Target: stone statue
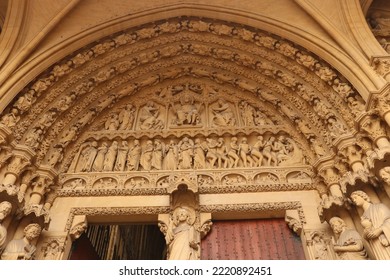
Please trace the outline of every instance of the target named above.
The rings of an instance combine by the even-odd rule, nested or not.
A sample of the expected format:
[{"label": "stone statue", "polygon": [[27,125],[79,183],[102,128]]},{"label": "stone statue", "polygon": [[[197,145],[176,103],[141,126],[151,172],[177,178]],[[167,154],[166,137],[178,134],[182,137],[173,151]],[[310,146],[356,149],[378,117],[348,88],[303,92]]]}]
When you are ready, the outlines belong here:
[{"label": "stone statue", "polygon": [[194,144],[192,140],[187,137],[185,137],[179,142],[178,146],[179,152],[179,168],[182,169],[191,169],[192,167],[193,152]]},{"label": "stone statue", "polygon": [[58,259],[59,255],[59,254],[61,251],[60,245],[59,244],[57,240],[51,240],[43,249],[42,247],[43,252],[43,256],[45,260],[54,260]]},{"label": "stone statue", "polygon": [[106,121],[104,125],[104,128],[107,130],[117,130],[119,127],[119,118],[117,114],[115,113],[111,113]]},{"label": "stone statue", "polygon": [[168,246],[167,255],[167,260],[194,260],[198,259],[200,240],[199,235],[194,227],[195,217],[194,210],[183,206],[175,209],[173,213],[173,216],[168,226],[165,238]]},{"label": "stone statue", "polygon": [[174,140],[170,140],[170,141],[169,145],[165,147],[164,155],[165,154],[163,161],[163,169],[166,170],[175,170],[177,169],[178,153],[178,149],[177,145]]},{"label": "stone statue", "polygon": [[365,211],[361,217],[363,227],[365,226],[364,234],[364,238],[368,240],[372,248],[377,259],[390,259],[390,248],[389,244],[390,236],[390,209],[385,205],[381,203],[377,203],[375,204],[371,203],[370,199],[366,193],[362,191],[356,191],[351,194],[351,198],[355,205],[362,208]]},{"label": "stone statue", "polygon": [[245,126],[252,126],[255,124],[254,119],[254,118],[256,114],[255,108],[252,106],[246,101],[241,101],[239,107],[241,111],[241,115],[244,127]]},{"label": "stone statue", "polygon": [[126,162],[127,156],[129,150],[128,143],[127,141],[122,141],[122,146],[118,148],[117,156],[116,161],[114,167],[114,171],[124,171]]},{"label": "stone statue", "polygon": [[229,168],[234,168],[238,167],[238,165],[240,158],[238,155],[239,151],[239,147],[238,140],[236,137],[232,137],[230,143],[230,148],[227,154],[227,156],[229,160]]},{"label": "stone statue", "polygon": [[127,104],[122,110],[119,114],[118,118],[119,122],[119,130],[128,130],[132,128],[135,117],[135,108],[133,105],[129,104]]},{"label": "stone statue", "polygon": [[91,171],[93,162],[94,162],[95,158],[97,155],[98,151],[97,146],[98,148],[98,144],[95,140],[91,143],[86,143],[86,147],[82,149],[79,163],[76,172],[78,171],[83,172],[87,172]]},{"label": "stone statue", "polygon": [[18,239],[10,241],[6,247],[1,257],[2,260],[28,260],[33,259],[34,254],[36,250],[35,245],[31,243],[39,236],[41,232],[41,228],[38,224],[34,223],[26,226],[24,230],[24,235],[23,239]]},{"label": "stone statue", "polygon": [[[225,144],[225,142],[223,138],[219,138],[218,137],[217,144],[218,142],[216,151],[217,153],[218,168],[227,168],[228,166],[229,160],[227,156],[227,148]],[[223,163],[223,167],[222,165]]]},{"label": "stone statue", "polygon": [[213,118],[213,122],[215,126],[232,126],[236,124],[236,120],[232,109],[231,109],[229,103],[222,99],[219,99],[216,104],[211,107],[212,113],[214,114]]},{"label": "stone statue", "polygon": [[140,163],[143,169],[148,171],[151,170],[152,164],[152,160],[154,148],[153,142],[150,140],[148,140],[142,152],[141,158],[140,159]]},{"label": "stone statue", "polygon": [[118,151],[118,143],[117,141],[113,141],[111,145],[108,149],[106,154],[105,155],[103,166],[103,171],[113,171],[114,166],[116,159]]},{"label": "stone statue", "polygon": [[129,152],[127,158],[127,170],[130,171],[137,171],[139,168],[140,161],[142,150],[139,140],[134,140],[133,145],[129,150]]},{"label": "stone statue", "polygon": [[261,152],[265,144],[265,142],[263,139],[263,135],[262,137],[261,135],[257,137],[257,141],[256,142],[253,146],[251,150],[251,154],[252,158],[256,161],[258,167],[262,166],[263,156],[262,152]]},{"label": "stone statue", "polygon": [[345,260],[363,260],[367,259],[367,254],[365,249],[363,245],[363,242],[361,237],[356,230],[347,228],[346,224],[340,217],[334,217],[330,219],[329,223],[333,231],[337,237],[337,241],[334,245],[334,250],[340,259]]},{"label": "stone statue", "polygon": [[13,108],[10,113],[7,114],[3,116],[0,122],[0,123],[9,128],[13,128],[20,119],[19,113],[18,109],[14,108]]},{"label": "stone statue", "polygon": [[326,260],[330,259],[328,249],[323,237],[320,233],[316,232],[312,235],[314,258],[317,260]]},{"label": "stone statue", "polygon": [[139,113],[140,115],[139,119],[140,123],[140,129],[144,130],[155,129],[163,129],[164,125],[162,120],[158,119],[160,112],[158,108],[154,102],[153,101],[149,101],[146,105],[141,108]]},{"label": "stone statue", "polygon": [[254,165],[254,161],[250,154],[252,147],[248,144],[246,136],[243,138],[242,138],[241,142],[239,145],[239,153],[244,167],[248,167],[248,163],[249,163],[249,167],[251,167]]},{"label": "stone statue", "polygon": [[2,223],[7,216],[11,213],[12,207],[11,203],[7,201],[4,201],[0,203],[0,253],[3,251],[7,236],[7,230],[2,224]]},{"label": "stone statue", "polygon": [[275,167],[277,164],[277,159],[275,153],[271,150],[273,150],[273,143],[275,140],[275,139],[272,135],[265,143],[263,149],[263,156],[267,161],[267,166],[271,166],[271,162],[273,162]]},{"label": "stone statue", "polygon": [[152,158],[152,168],[156,169],[157,170],[162,170],[164,151],[164,144],[159,139],[155,139],[154,142],[154,146]]},{"label": "stone statue", "polygon": [[97,150],[97,154],[92,166],[92,171],[95,172],[101,172],[103,169],[104,162],[106,153],[107,153],[108,149],[108,144],[105,142],[103,142],[101,148],[100,146]]},{"label": "stone statue", "polygon": [[187,92],[180,98],[180,105],[178,104],[172,104],[171,106],[174,111],[176,116],[175,123],[175,124],[180,125],[196,125],[200,123],[201,122],[199,112],[200,107],[196,106],[194,98]]}]

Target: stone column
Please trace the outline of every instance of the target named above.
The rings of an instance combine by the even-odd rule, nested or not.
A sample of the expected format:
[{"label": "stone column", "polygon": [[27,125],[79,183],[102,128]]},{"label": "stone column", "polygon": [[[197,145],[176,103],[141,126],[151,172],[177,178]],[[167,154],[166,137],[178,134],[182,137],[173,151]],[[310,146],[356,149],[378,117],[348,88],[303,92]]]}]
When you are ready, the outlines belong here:
[{"label": "stone column", "polygon": [[360,123],[360,128],[367,133],[368,137],[374,142],[379,149],[380,150],[385,149],[389,149],[390,147],[390,143],[387,137],[386,130],[382,123],[381,124],[381,120],[378,116],[374,115],[366,115],[360,120],[359,125]]}]

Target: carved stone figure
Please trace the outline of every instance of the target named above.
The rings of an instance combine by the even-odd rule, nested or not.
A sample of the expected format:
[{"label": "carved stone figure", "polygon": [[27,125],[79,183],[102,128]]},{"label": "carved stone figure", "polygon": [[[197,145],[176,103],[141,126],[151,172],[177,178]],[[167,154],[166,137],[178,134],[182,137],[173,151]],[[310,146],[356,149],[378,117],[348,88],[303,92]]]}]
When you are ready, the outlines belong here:
[{"label": "carved stone figure", "polygon": [[28,110],[36,100],[34,90],[29,90],[15,102],[14,107],[16,108],[22,113]]},{"label": "carved stone figure", "polygon": [[132,128],[135,117],[135,108],[133,105],[129,104],[127,104],[121,111],[118,118],[119,120],[119,130],[128,130]]},{"label": "carved stone figure", "polygon": [[[390,242],[389,244],[390,236],[390,209],[385,205],[381,203],[377,203],[375,204],[371,203],[370,199],[366,193],[362,191],[356,191],[351,194],[351,198],[355,205],[362,208],[365,211],[361,217],[363,223],[366,227],[364,231],[364,238],[368,240],[372,248],[377,259],[390,259]],[[368,226],[367,222],[372,224]],[[387,239],[385,243],[383,239]]]},{"label": "carved stone figure", "polygon": [[361,237],[356,230],[347,228],[346,224],[342,219],[337,217],[334,217],[330,219],[329,223],[331,227],[337,238],[337,240],[333,247],[339,258],[343,260],[363,260],[367,259],[367,254],[365,249],[363,245],[363,242]]},{"label": "carved stone figure", "polygon": [[164,124],[162,120],[158,118],[160,113],[159,109],[153,101],[149,101],[146,105],[141,108],[139,113],[140,115],[139,119],[140,123],[140,129],[144,130],[155,129],[162,129],[164,128]]},{"label": "carved stone figure", "polygon": [[185,137],[179,142],[178,146],[179,154],[179,168],[182,169],[191,169],[192,167],[193,152],[194,144],[192,140],[187,137]]},{"label": "carved stone figure", "polygon": [[18,109],[14,108],[13,108],[10,113],[7,114],[3,116],[0,122],[0,123],[9,128],[13,128],[20,119],[19,113]]},{"label": "carved stone figure", "polygon": [[163,161],[163,169],[166,170],[175,170],[177,169],[178,153],[178,149],[177,145],[174,140],[170,140],[170,144],[165,147],[165,155]]},{"label": "carved stone figure", "polygon": [[215,162],[216,162],[218,158],[217,153],[217,149],[218,143],[215,139],[209,138],[206,139],[207,143],[207,149],[206,160],[208,163],[208,165],[210,168],[214,168]]},{"label": "carved stone figure", "polygon": [[167,255],[167,260],[194,260],[198,259],[198,253],[200,244],[200,240],[199,235],[193,225],[195,221],[194,217],[193,210],[183,206],[184,207],[179,207],[174,210],[173,216],[171,219],[166,232],[165,239],[168,246]]},{"label": "carved stone figure", "polygon": [[7,236],[7,230],[2,224],[2,223],[7,216],[11,213],[12,207],[11,203],[7,201],[4,201],[0,203],[0,255],[2,251],[3,251]]},{"label": "carved stone figure", "polygon": [[251,150],[251,154],[252,158],[256,161],[255,163],[258,167],[262,166],[263,156],[262,152],[261,151],[263,148],[265,144],[265,141],[263,140],[263,136],[258,136],[257,139],[256,143],[253,146]]},{"label": "carved stone figure", "polygon": [[24,235],[23,239],[18,239],[10,241],[6,247],[1,257],[2,260],[28,260],[33,259],[36,248],[32,242],[40,235],[41,231],[41,227],[37,224],[33,223],[35,224],[30,224],[25,227],[24,231]]},{"label": "carved stone figure", "polygon": [[328,121],[328,128],[330,132],[330,135],[332,139],[333,140],[338,137],[346,133],[347,131],[343,124],[338,120],[334,118],[329,118]]},{"label": "carved stone figure", "polygon": [[327,246],[321,234],[317,232],[315,232],[312,237],[313,244],[314,258],[318,260],[326,260],[330,259],[330,258]]},{"label": "carved stone figure", "polygon": [[128,156],[127,159],[127,170],[130,171],[135,171],[139,170],[140,158],[141,158],[142,150],[139,140],[134,140],[133,145],[129,150]]},{"label": "carved stone figure", "polygon": [[164,152],[164,146],[160,139],[155,139],[154,142],[154,146],[152,160],[152,168],[159,170],[161,170],[162,169]]},{"label": "carved stone figure", "polygon": [[195,104],[194,98],[187,92],[186,91],[180,99],[180,103],[178,104],[172,104],[171,107],[172,107],[174,111],[176,116],[175,123],[177,125],[196,125],[200,123],[201,122],[200,117],[200,106]]},{"label": "carved stone figure", "polygon": [[60,245],[59,244],[57,240],[51,240],[43,249],[42,247],[43,252],[43,256],[45,260],[54,260],[58,259],[59,255],[59,254],[61,251]]},{"label": "carved stone figure", "polygon": [[103,169],[104,162],[105,160],[105,156],[108,150],[108,144],[105,142],[103,142],[101,146],[97,150],[97,154],[92,166],[92,171],[97,172],[101,172]]},{"label": "carved stone figure", "polygon": [[238,167],[239,162],[240,158],[238,155],[240,147],[239,148],[238,140],[236,137],[232,137],[230,141],[230,148],[227,154],[227,156],[229,160],[229,168],[234,168]]},{"label": "carved stone figure", "polygon": [[276,166],[277,164],[277,159],[275,153],[274,154],[272,150],[273,148],[273,143],[275,140],[276,139],[272,136],[265,142],[263,150],[263,156],[267,161],[267,166],[271,166],[271,162],[273,162],[273,165]]},{"label": "carved stone figure", "polygon": [[214,115],[212,119],[215,126],[232,126],[236,124],[236,121],[233,110],[231,109],[229,103],[222,99],[219,99],[215,105],[211,106],[211,110],[213,114]]},{"label": "carved stone figure", "polygon": [[68,130],[67,130],[61,138],[59,142],[59,145],[63,147],[66,147],[74,138],[75,140],[76,135],[78,132],[78,128],[77,126],[73,126]]},{"label": "carved stone figure", "polygon": [[151,140],[148,140],[145,147],[143,148],[142,153],[140,160],[140,163],[144,171],[145,170],[151,170],[152,166],[152,162],[153,152],[154,148],[153,143]]},{"label": "carved stone figure", "polygon": [[242,138],[241,142],[239,145],[239,151],[242,162],[244,167],[248,167],[248,163],[249,163],[249,167],[251,167],[254,165],[254,161],[252,157],[250,155],[251,149],[252,149],[250,145],[248,144],[247,139],[245,136],[244,138]]},{"label": "carved stone figure", "polygon": [[79,163],[76,172],[87,172],[91,171],[96,155],[97,157],[98,149],[98,144],[96,141],[92,141],[92,143],[88,142],[87,144],[86,142],[86,147],[81,147],[81,151]]},{"label": "carved stone figure", "polygon": [[117,130],[119,127],[119,118],[117,114],[115,113],[111,113],[106,121],[104,125],[104,128],[107,130]]},{"label": "carved stone figure", "polygon": [[111,145],[108,149],[104,159],[103,167],[103,171],[113,171],[118,151],[118,143],[117,141],[113,141]]},{"label": "carved stone figure", "polygon": [[245,126],[252,126],[255,124],[254,119],[256,112],[254,107],[250,105],[247,101],[241,101],[239,107],[241,111],[241,115],[244,127]]},{"label": "carved stone figure", "polygon": [[26,145],[32,147],[30,148],[36,149],[39,145],[41,137],[43,133],[43,130],[39,128],[35,128],[26,136],[25,143]]},{"label": "carved stone figure", "polygon": [[226,146],[223,138],[218,138],[218,140],[217,149],[216,149],[218,160],[217,158],[218,168],[227,168],[228,166],[229,160],[227,156],[227,148]]},{"label": "carved stone figure", "polygon": [[63,149],[60,145],[59,147],[56,147],[52,153],[48,161],[48,162],[51,167],[55,167],[56,164],[62,161],[63,157]]},{"label": "carved stone figure", "polygon": [[114,167],[114,171],[124,171],[126,163],[127,156],[129,149],[127,141],[122,141],[122,143],[121,147],[118,148],[118,151],[116,161]]}]

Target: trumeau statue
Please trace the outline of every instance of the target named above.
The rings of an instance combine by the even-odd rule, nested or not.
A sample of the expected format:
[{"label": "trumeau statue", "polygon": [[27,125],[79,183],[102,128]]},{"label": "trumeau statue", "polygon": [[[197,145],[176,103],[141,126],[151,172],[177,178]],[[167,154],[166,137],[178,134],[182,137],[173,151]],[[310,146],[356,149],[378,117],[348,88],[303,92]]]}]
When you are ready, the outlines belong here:
[{"label": "trumeau statue", "polygon": [[2,260],[28,260],[33,259],[36,249],[35,245],[32,242],[40,235],[41,231],[41,227],[37,224],[30,224],[25,227],[24,231],[24,235],[23,239],[18,239],[10,241],[6,247],[1,257]]},{"label": "trumeau statue", "polygon": [[190,207],[182,206],[175,209],[173,213],[172,217],[168,225],[167,231],[165,236],[166,242],[168,246],[167,259],[170,260],[196,260],[199,258],[200,242],[199,234],[196,230],[194,226],[195,220],[195,210]]},{"label": "trumeau statue", "polygon": [[351,198],[354,203],[357,207],[361,207],[364,211],[361,217],[361,222],[364,229],[364,238],[368,240],[377,259],[390,259],[390,209],[385,205],[381,203],[371,203],[370,199],[366,193],[362,191],[356,191],[351,194]]},{"label": "trumeau statue", "polygon": [[333,247],[334,250],[337,254],[340,259],[345,260],[363,260],[367,259],[367,254],[363,245],[362,238],[356,230],[347,228],[346,224],[342,219],[337,217],[334,217],[330,219],[329,223],[333,231],[337,237],[337,240]]}]

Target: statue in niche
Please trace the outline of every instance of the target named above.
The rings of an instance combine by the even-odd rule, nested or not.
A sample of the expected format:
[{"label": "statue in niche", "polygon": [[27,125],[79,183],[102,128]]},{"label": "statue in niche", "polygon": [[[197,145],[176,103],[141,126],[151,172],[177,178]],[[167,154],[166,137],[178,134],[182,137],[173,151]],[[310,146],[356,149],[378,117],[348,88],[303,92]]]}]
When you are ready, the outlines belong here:
[{"label": "statue in niche", "polygon": [[34,149],[37,148],[38,148],[42,134],[43,134],[43,130],[39,128],[35,128],[26,136],[25,143],[28,147],[29,146]]},{"label": "statue in niche", "polygon": [[164,151],[164,145],[160,140],[156,139],[154,141],[154,148],[152,158],[152,162],[151,164],[153,169],[162,170]]},{"label": "statue in niche", "polygon": [[93,142],[88,142],[84,144],[83,145],[80,149],[81,149],[80,160],[76,172],[87,172],[91,171],[96,155],[97,157],[98,149],[98,143],[95,141],[91,141]]},{"label": "statue in niche", "polygon": [[24,235],[23,239],[18,239],[10,241],[6,247],[1,257],[2,260],[29,260],[33,259],[34,254],[36,250],[36,246],[32,242],[39,236],[41,232],[41,228],[39,224],[34,223],[26,226],[24,230]]},{"label": "statue in niche", "polygon": [[118,143],[117,141],[113,141],[111,145],[107,150],[107,152],[104,159],[103,167],[103,171],[113,171],[114,166],[118,151]]},{"label": "statue in niche", "polygon": [[48,161],[49,165],[54,168],[56,164],[62,161],[63,157],[63,148],[60,146],[59,146],[55,148],[50,157]]},{"label": "statue in niche", "polygon": [[227,156],[229,160],[229,168],[237,168],[239,163],[240,158],[238,155],[240,147],[239,146],[237,137],[232,137],[230,141],[230,148],[227,154]]},{"label": "statue in niche", "polygon": [[263,157],[262,150],[265,144],[265,142],[262,135],[261,137],[261,135],[257,137],[257,140],[253,146],[251,150],[251,155],[255,162],[255,166],[259,166],[258,167],[262,166]]},{"label": "statue in niche", "polygon": [[178,153],[178,147],[174,140],[170,140],[169,144],[165,147],[164,155],[165,154],[163,161],[163,169],[166,170],[175,170],[177,169]]},{"label": "statue in niche", "polygon": [[59,145],[63,147],[66,147],[75,137],[78,132],[78,127],[74,125],[75,126],[70,127],[70,129],[66,131],[59,142]]},{"label": "statue in niche", "polygon": [[158,119],[160,112],[159,108],[156,105],[153,101],[149,101],[146,105],[141,108],[139,113],[140,115],[139,119],[140,123],[140,129],[144,130],[157,129],[163,129],[164,125],[162,120]]},{"label": "statue in niche", "polygon": [[9,214],[11,213],[12,207],[11,203],[7,201],[4,201],[0,203],[0,255],[2,251],[3,251],[7,236],[7,230],[2,224],[2,223]]},{"label": "statue in niche", "polygon": [[330,132],[330,135],[332,139],[333,140],[338,137],[346,133],[347,131],[343,124],[338,120],[337,119],[332,117],[328,119],[328,125],[327,125]]},{"label": "statue in niche", "polygon": [[201,139],[197,138],[195,139],[194,148],[194,161],[193,166],[194,164],[194,169],[202,169],[206,168],[206,144],[202,143]]},{"label": "statue in niche", "polygon": [[121,111],[119,114],[118,118],[119,122],[119,130],[128,130],[132,128],[135,117],[135,108],[133,105],[129,104],[127,104]]},{"label": "statue in niche", "polygon": [[252,148],[251,147],[248,143],[246,137],[243,137],[240,144],[239,145],[239,150],[241,159],[244,167],[248,167],[248,163],[249,163],[249,167],[251,167],[254,165],[254,161],[250,154]]},{"label": "statue in niche", "polygon": [[101,146],[97,149],[97,154],[92,166],[92,171],[97,172],[101,172],[103,169],[104,164],[105,156],[108,150],[108,144],[105,142],[103,142]]},{"label": "statue in niche", "polygon": [[313,245],[314,253],[314,258],[317,260],[326,260],[330,259],[327,246],[321,234],[317,232],[313,232],[315,233],[312,236]]},{"label": "statue in niche", "polygon": [[171,104],[171,106],[175,114],[175,124],[180,126],[181,125],[197,125],[201,123],[200,114],[201,105],[197,106],[193,97],[189,92],[185,92],[180,98],[180,103],[178,104]]},{"label": "statue in niche", "polygon": [[365,227],[364,232],[364,238],[368,240],[372,248],[377,259],[390,259],[390,242],[389,244],[390,236],[390,210],[387,206],[382,203],[377,203],[375,204],[371,203],[370,199],[366,193],[362,191],[356,191],[351,194],[351,198],[353,202],[356,206],[361,207],[364,211],[363,215],[361,216],[362,226]]},{"label": "statue in niche", "polygon": [[35,91],[33,90],[29,90],[15,102],[14,107],[18,109],[22,113],[28,110],[36,100],[35,95]]},{"label": "statue in niche", "polygon": [[140,160],[140,164],[143,169],[148,171],[151,170],[152,166],[152,160],[154,148],[153,142],[150,140],[149,139],[146,143],[145,147],[143,148]]},{"label": "statue in niche", "polygon": [[178,164],[180,169],[190,169],[192,168],[193,152],[194,144],[192,140],[187,137],[185,137],[179,142],[178,146],[179,154],[179,164]]},{"label": "statue in niche", "polygon": [[254,107],[250,105],[247,101],[241,101],[239,105],[239,108],[241,112],[241,115],[244,127],[245,126],[252,126],[255,124],[254,119],[256,112]]},{"label": "statue in niche", "polygon": [[212,119],[215,126],[232,126],[236,124],[236,120],[234,114],[234,113],[229,104],[225,100],[221,99],[219,99],[215,105],[211,106],[211,110],[213,114],[214,115]]},{"label": "statue in niche", "polygon": [[135,171],[139,170],[140,158],[141,158],[142,150],[139,140],[134,140],[133,145],[129,150],[129,152],[127,158],[127,171]]},{"label": "statue in niche", "polygon": [[200,240],[199,235],[196,230],[194,226],[195,220],[195,212],[193,208],[182,206],[176,208],[173,212],[173,214],[169,223],[165,237],[166,242],[168,246],[167,255],[167,260],[194,260],[198,259]]},{"label": "statue in niche", "polygon": [[43,256],[45,260],[54,260],[58,259],[59,255],[59,254],[61,251],[60,245],[57,240],[53,240],[46,244],[46,245],[43,249],[42,247],[43,252]]},{"label": "statue in niche", "polygon": [[367,254],[365,249],[363,245],[363,242],[361,237],[356,230],[347,228],[346,224],[341,218],[337,217],[333,217],[328,221],[331,227],[337,238],[337,240],[333,247],[336,253],[340,259],[345,260],[363,260],[367,259]]},{"label": "statue in niche", "polygon": [[13,108],[10,113],[7,114],[3,116],[0,122],[0,123],[9,128],[13,128],[20,119],[19,113],[18,109],[14,108]]},{"label": "statue in niche", "polygon": [[223,138],[218,138],[217,143],[217,149],[216,149],[218,160],[217,158],[218,168],[227,168],[228,166],[229,160],[227,156],[227,148],[226,146]]},{"label": "statue in niche", "polygon": [[111,113],[106,121],[104,125],[104,128],[107,130],[117,130],[119,127],[119,118],[117,114],[115,113]]},{"label": "statue in niche", "polygon": [[114,171],[124,171],[126,162],[127,156],[129,150],[128,143],[127,141],[122,141],[122,144],[118,149],[116,161],[114,167]]}]

